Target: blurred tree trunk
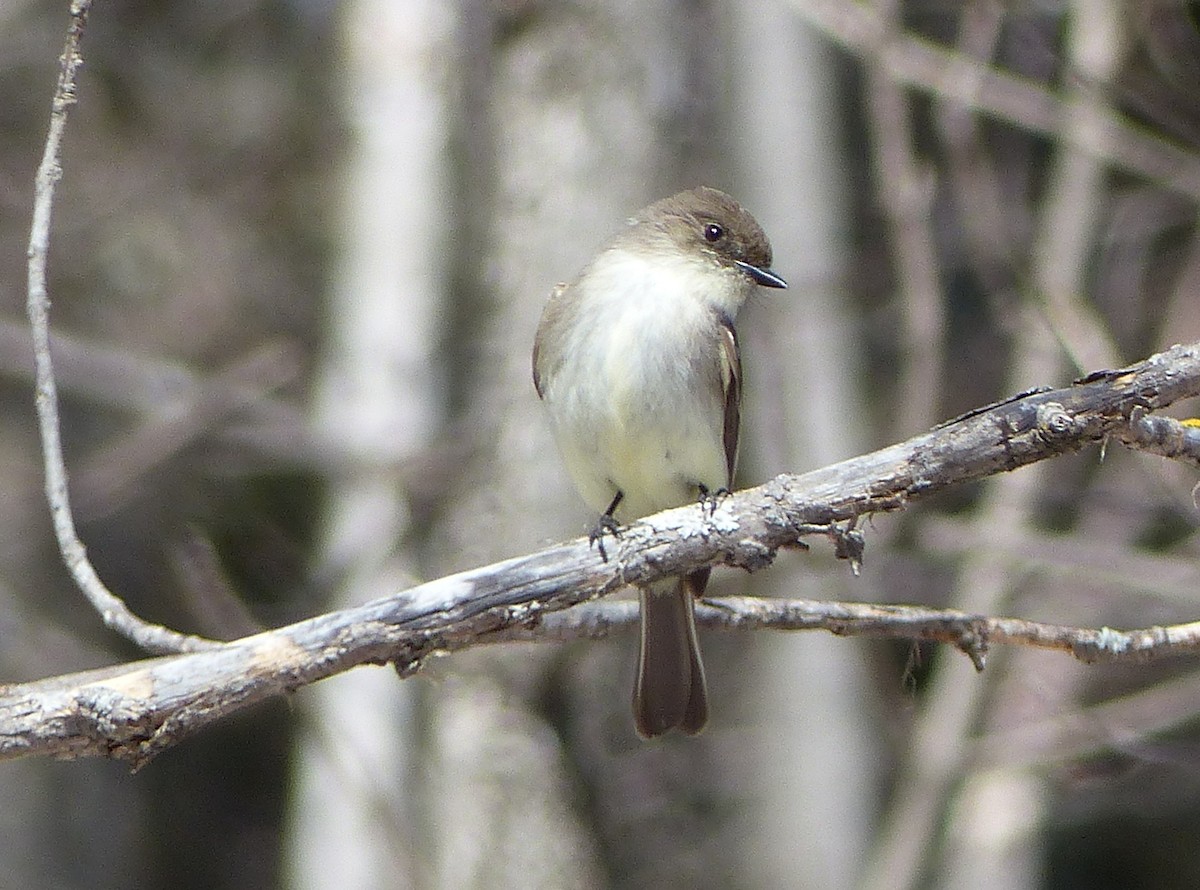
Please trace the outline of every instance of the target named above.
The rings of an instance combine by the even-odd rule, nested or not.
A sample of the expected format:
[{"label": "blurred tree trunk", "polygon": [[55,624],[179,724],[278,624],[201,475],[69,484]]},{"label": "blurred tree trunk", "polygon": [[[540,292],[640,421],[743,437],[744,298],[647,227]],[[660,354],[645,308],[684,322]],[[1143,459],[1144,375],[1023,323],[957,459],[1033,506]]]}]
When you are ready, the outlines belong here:
[{"label": "blurred tree trunk", "polygon": [[[319,378],[313,423],[352,460],[332,476],[321,575],[336,593],[330,607],[344,607],[396,591],[421,579],[410,482],[444,417],[444,396],[437,350],[442,332],[450,186],[448,156],[456,55],[454,7],[436,0],[407,0],[403,3],[357,0],[344,4],[342,90],[353,139],[348,156],[341,160],[341,261],[332,282],[324,363]],[[287,856],[291,887],[348,890],[416,886],[420,863],[414,831],[413,753],[421,733],[414,712],[416,689],[388,670],[359,670],[306,690],[302,700],[307,718],[298,747]]]},{"label": "blurred tree trunk", "polygon": [[[775,247],[775,265],[790,282],[787,292],[764,294],[744,312],[748,437],[743,484],[824,465],[868,449],[865,407],[857,384],[863,347],[847,293],[844,236],[849,212],[844,144],[837,113],[841,101],[831,53],[782,1],[752,0],[730,17],[733,40],[731,74],[735,89],[728,131],[737,135],[732,154],[741,165],[739,192],[759,216]],[[862,645],[815,634],[777,636],[761,634],[730,641],[739,648],[738,696],[743,703],[744,775],[751,806],[741,824],[740,854],[745,872],[757,887],[853,887],[869,835],[880,753],[872,720],[872,696]],[[735,590],[768,596],[871,600],[876,596],[868,576],[854,579],[844,563],[833,565],[819,544],[811,553],[789,555],[761,577],[729,579]]]}]

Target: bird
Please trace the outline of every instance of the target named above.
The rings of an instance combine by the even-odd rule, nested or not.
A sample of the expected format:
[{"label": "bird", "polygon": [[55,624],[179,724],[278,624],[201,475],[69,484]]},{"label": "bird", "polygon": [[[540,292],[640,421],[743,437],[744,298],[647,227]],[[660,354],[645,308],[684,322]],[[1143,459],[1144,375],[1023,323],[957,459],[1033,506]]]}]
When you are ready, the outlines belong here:
[{"label": "bird", "polygon": [[[736,200],[720,190],[699,186],[662,199],[637,212],[571,282],[554,287],[541,315],[532,353],[534,387],[548,411],[557,448],[582,499],[601,516],[592,536],[603,546],[603,535],[648,514],[698,501],[710,502],[732,489],[741,425],[742,366],[734,318],[755,287],[786,288],[786,281],[771,269],[772,248],[761,226]],[[705,591],[710,572],[708,567],[640,586],[640,639],[632,709],[638,735],[649,740],[676,728],[690,735],[700,732],[709,720],[707,686],[695,624],[694,603]]]}]

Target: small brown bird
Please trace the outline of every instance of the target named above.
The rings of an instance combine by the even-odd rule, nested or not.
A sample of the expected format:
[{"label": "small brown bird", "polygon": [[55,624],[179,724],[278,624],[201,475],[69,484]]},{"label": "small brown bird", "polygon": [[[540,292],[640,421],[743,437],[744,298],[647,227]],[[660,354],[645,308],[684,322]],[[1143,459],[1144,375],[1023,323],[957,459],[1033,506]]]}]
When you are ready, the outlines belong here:
[{"label": "small brown bird", "polygon": [[[741,365],[733,318],[757,284],[782,289],[787,283],[770,269],[773,252],[757,221],[727,194],[705,187],[685,191],[646,207],[593,259],[572,283],[556,287],[543,312],[533,349],[533,381],[550,414],[557,445],[582,499],[602,514],[598,533],[655,512],[712,497],[731,486],[737,457],[740,419]],[[694,735],[707,723],[707,692],[693,614],[694,599],[702,595],[710,573],[705,569],[641,588],[641,640],[633,707],[638,734],[649,739],[676,727]]]}]

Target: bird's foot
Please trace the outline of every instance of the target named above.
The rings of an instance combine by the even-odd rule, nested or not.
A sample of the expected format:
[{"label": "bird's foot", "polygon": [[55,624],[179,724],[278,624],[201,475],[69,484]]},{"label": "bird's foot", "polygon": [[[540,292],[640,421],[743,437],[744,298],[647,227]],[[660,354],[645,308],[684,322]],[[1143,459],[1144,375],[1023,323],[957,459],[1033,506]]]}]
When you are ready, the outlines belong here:
[{"label": "bird's foot", "polygon": [[614,539],[620,539],[620,525],[611,515],[605,514],[599,518],[596,524],[589,532],[588,536],[589,544],[597,547],[603,561],[607,563],[608,559],[603,539],[606,534],[611,534]]},{"label": "bird's foot", "polygon": [[614,516],[615,511],[623,499],[623,492],[618,490],[608,507],[597,523],[589,533],[589,545],[596,545],[603,561],[608,561],[603,539],[605,534],[611,534],[615,540],[620,538],[620,526]]},{"label": "bird's foot", "polygon": [[699,495],[698,502],[710,519],[714,514],[722,501],[732,493],[727,487],[722,487],[712,491],[702,485],[698,485]]}]

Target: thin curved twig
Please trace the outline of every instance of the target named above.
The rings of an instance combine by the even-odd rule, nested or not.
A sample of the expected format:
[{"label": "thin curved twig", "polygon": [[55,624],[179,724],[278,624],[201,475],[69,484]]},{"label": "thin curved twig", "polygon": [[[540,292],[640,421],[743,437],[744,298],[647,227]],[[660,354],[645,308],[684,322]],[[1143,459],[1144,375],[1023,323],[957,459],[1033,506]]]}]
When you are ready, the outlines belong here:
[{"label": "thin curved twig", "polygon": [[192,652],[218,644],[198,637],[182,634],[139,618],[99,579],[76,532],[68,495],[67,473],[62,451],[57,392],[50,353],[49,304],[46,276],[51,217],[55,187],[61,177],[60,152],[68,111],[76,100],[76,73],[82,62],[80,47],[91,5],[90,0],[76,0],[72,4],[69,30],[53,101],[49,130],[35,182],[35,196],[28,253],[28,288],[27,307],[34,343],[36,375],[36,404],[43,455],[46,491],[56,536],[65,564],[79,587],[102,617],[105,624],[152,653]]}]

